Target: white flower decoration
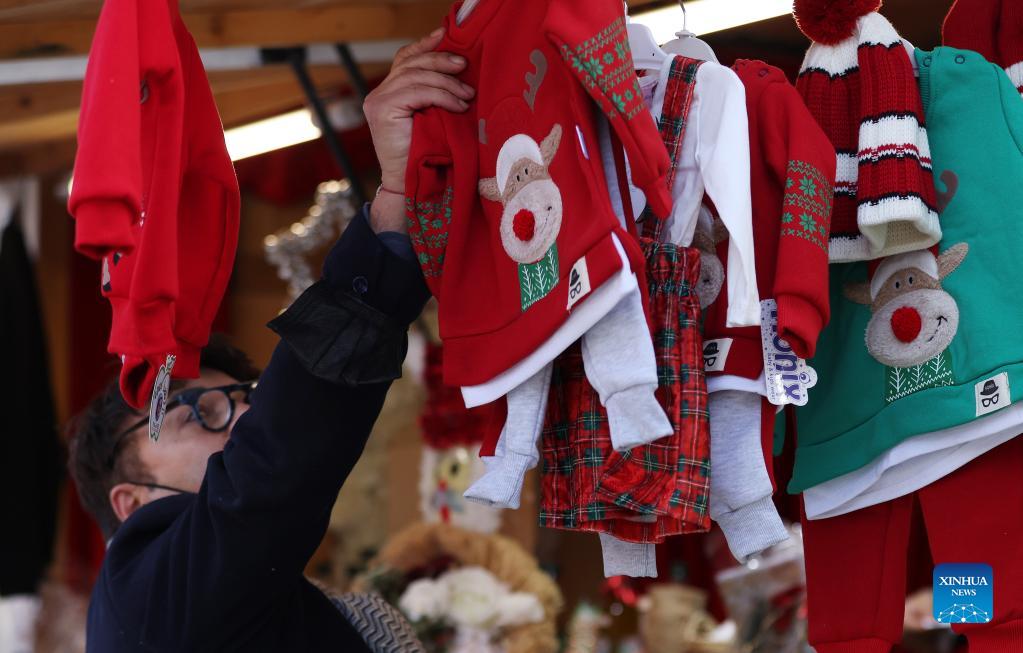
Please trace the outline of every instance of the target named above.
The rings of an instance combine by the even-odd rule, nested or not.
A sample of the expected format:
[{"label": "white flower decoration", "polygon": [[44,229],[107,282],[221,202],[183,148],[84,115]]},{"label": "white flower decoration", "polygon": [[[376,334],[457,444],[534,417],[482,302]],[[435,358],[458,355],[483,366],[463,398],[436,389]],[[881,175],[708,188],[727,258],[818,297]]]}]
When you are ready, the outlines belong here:
[{"label": "white flower decoration", "polygon": [[450,598],[447,584],[429,579],[421,579],[415,581],[408,586],[399,600],[399,607],[413,622],[424,618],[437,620],[445,617],[450,603]]}]

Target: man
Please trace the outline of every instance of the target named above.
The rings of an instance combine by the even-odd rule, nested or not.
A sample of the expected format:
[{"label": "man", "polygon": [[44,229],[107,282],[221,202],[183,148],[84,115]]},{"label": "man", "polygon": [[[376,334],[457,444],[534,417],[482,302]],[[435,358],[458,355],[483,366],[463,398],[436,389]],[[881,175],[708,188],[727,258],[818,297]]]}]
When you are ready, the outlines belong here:
[{"label": "man", "polygon": [[463,112],[475,91],[453,77],[465,66],[464,60],[432,51],[442,37],[439,31],[399,52],[389,76],[366,100],[365,109],[383,174],[382,190],[369,208],[354,220],[327,257],[323,278],[270,326],[283,337],[256,388],[252,366],[237,352],[215,345],[205,351],[200,378],[175,388],[158,443],[148,440],[145,415],[130,411],[112,388],[85,412],[72,445],[70,466],[86,507],[99,522],[110,543],[89,605],[88,651],[371,651],[352,623],[366,621],[348,610],[347,617],[301,574],[324,534],[337,492],[359,457],[406,351],[406,328],[420,312],[428,294],[406,233],[402,192],[413,111],[432,106]]}]

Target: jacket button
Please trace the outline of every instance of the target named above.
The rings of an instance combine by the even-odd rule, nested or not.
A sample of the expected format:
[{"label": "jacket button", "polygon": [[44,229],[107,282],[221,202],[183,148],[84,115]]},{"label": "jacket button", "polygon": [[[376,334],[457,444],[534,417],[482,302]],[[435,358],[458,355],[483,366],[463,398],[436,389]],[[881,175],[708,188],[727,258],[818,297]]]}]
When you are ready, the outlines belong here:
[{"label": "jacket button", "polygon": [[956,63],[961,64],[965,63],[966,60],[964,55],[957,55],[955,58]]},{"label": "jacket button", "polygon": [[923,65],[928,67],[931,63],[931,59],[932,60],[931,56],[925,56],[923,60]]},{"label": "jacket button", "polygon": [[369,286],[368,282],[366,278],[362,276],[358,276],[353,279],[352,283],[352,287],[354,291],[361,295],[365,295],[368,290]]},{"label": "jacket button", "polygon": [[759,74],[760,77],[764,77],[768,75],[768,70],[766,69],[761,69],[758,74]]}]

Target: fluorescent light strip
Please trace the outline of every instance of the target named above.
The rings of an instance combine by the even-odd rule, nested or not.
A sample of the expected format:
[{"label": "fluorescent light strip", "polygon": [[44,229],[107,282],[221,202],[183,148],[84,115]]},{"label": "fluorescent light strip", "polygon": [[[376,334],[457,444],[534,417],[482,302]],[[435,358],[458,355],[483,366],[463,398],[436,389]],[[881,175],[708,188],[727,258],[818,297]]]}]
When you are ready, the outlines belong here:
[{"label": "fluorescent light strip", "polygon": [[[685,22],[687,29],[698,36],[728,29],[788,14],[792,12],[792,0],[693,0],[685,3],[686,11]],[[672,6],[635,14],[631,18],[632,22],[643,24],[650,28],[657,42],[663,44],[677,37],[675,33],[683,29],[683,13],[679,6]]]},{"label": "fluorescent light strip", "polygon": [[286,147],[314,140],[321,136],[321,130],[314,122],[309,110],[301,109],[231,129],[225,131],[225,140],[232,162]]}]

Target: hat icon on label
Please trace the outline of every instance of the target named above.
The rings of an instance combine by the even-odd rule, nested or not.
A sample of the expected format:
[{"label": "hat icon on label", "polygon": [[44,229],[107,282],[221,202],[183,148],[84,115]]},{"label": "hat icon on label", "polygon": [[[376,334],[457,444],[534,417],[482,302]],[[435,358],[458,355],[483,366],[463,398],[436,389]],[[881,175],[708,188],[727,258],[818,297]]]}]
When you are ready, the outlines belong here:
[{"label": "hat icon on label", "polygon": [[710,370],[714,369],[717,363],[717,359],[719,352],[718,342],[712,341],[705,345],[703,353],[705,368]]},{"label": "hat icon on label", "polygon": [[1003,372],[995,376],[975,384],[976,416],[981,416],[999,410],[1008,406],[1012,403],[1008,374]]},{"label": "hat icon on label", "polygon": [[718,339],[705,342],[703,348],[703,358],[705,371],[710,372],[718,372],[723,371],[731,344],[730,339]]}]

